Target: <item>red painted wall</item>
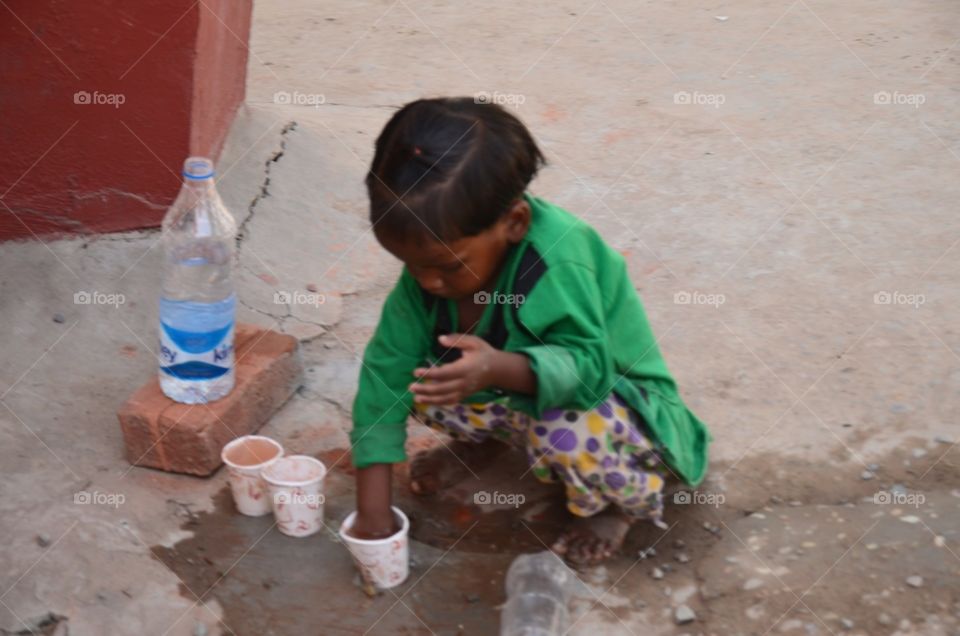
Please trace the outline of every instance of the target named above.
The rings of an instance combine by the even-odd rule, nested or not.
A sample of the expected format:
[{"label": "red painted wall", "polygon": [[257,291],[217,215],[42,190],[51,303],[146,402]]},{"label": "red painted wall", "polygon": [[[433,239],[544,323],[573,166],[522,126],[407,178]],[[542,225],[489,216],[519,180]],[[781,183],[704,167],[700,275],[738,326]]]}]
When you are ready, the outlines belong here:
[{"label": "red painted wall", "polygon": [[7,0],[0,7],[0,240],[64,233],[108,232],[156,226],[179,189],[181,161],[191,154],[218,155],[236,108],[243,101],[252,0],[100,0],[93,2],[78,0]]}]

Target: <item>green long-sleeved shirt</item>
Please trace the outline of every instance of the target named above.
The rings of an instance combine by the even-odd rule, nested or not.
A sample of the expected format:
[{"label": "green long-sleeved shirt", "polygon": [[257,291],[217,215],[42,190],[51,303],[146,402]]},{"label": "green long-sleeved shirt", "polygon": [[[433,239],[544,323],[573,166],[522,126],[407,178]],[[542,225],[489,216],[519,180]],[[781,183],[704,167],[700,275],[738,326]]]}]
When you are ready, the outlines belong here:
[{"label": "green long-sleeved shirt", "polygon": [[[496,300],[514,299],[514,304],[492,303],[487,306],[474,332],[497,348],[526,355],[538,380],[535,397],[490,388],[468,397],[465,402],[498,402],[538,419],[548,408],[591,409],[613,391],[644,418],[652,435],[663,445],[666,463],[688,484],[698,485],[705,475],[710,435],[704,423],[685,406],[657,345],[637,292],[630,282],[623,257],[609,246],[592,227],[562,209],[542,199],[525,194],[532,211],[532,222],[524,239],[510,249],[498,278]],[[366,349],[353,408],[352,455],[356,467],[405,461],[406,420],[413,406],[413,395],[408,389],[414,369],[459,355],[459,351],[444,351],[436,336],[457,330],[456,303],[424,292],[405,268],[383,307],[380,321]]]}]

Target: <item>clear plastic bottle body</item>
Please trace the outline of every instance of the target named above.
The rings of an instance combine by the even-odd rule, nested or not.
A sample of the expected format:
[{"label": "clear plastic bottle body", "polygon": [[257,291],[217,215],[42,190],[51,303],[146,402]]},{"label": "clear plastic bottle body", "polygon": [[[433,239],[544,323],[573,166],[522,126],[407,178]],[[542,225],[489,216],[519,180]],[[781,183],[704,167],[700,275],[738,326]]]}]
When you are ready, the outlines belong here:
[{"label": "clear plastic bottle body", "polygon": [[232,389],[235,381],[234,338],[235,302],[233,272],[235,253],[236,223],[217,193],[213,180],[213,165],[209,159],[189,158],[184,167],[185,181],[177,198],[164,218],[161,241],[164,253],[160,307],[159,381],[162,391],[174,401],[190,404],[207,403],[226,396]]},{"label": "clear plastic bottle body", "polygon": [[559,636],[565,633],[569,626],[570,618],[567,606],[573,589],[575,576],[562,559],[552,552],[519,555],[513,562],[508,570],[506,582],[507,601],[504,606],[501,618],[501,636]]}]

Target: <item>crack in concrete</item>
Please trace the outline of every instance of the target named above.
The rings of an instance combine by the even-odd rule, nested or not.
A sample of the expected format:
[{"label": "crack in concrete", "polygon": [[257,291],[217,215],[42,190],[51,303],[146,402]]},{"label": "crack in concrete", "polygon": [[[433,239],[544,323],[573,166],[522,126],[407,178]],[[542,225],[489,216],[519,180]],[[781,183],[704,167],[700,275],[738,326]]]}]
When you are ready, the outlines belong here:
[{"label": "crack in concrete", "polygon": [[244,239],[247,227],[254,217],[256,212],[256,208],[260,201],[269,196],[270,174],[274,164],[275,164],[284,156],[286,147],[286,135],[296,129],[298,125],[296,121],[292,121],[284,126],[280,133],[280,149],[276,152],[264,162],[264,179],[261,185],[259,193],[254,197],[248,207],[248,214],[238,229],[236,239],[236,244],[238,249],[238,253]]}]

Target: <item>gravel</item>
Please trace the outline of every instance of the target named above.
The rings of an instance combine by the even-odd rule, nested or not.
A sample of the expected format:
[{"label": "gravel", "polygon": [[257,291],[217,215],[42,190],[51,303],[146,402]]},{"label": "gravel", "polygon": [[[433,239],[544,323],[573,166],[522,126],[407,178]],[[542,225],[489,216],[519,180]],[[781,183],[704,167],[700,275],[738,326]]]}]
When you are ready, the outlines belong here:
[{"label": "gravel", "polygon": [[696,620],[696,614],[688,605],[679,605],[674,611],[674,620],[677,625],[682,625],[690,623]]}]

